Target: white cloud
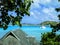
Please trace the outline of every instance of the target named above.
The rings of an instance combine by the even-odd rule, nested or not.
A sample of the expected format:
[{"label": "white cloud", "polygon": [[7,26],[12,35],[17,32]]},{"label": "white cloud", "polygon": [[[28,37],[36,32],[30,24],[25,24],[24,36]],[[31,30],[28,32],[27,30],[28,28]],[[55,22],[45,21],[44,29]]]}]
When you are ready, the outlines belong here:
[{"label": "white cloud", "polygon": [[46,4],[51,3],[52,0],[40,0],[41,5],[42,4]]},{"label": "white cloud", "polygon": [[46,17],[45,18],[53,21],[58,20],[57,15],[55,13],[55,9],[52,7],[48,8],[44,8],[42,11],[45,15]]},{"label": "white cloud", "polygon": [[36,3],[40,3],[40,0],[33,0],[35,4]]},{"label": "white cloud", "polygon": [[[56,4],[56,0],[51,1],[53,0],[32,0],[35,2],[33,3],[31,9],[32,7],[32,9],[30,13],[32,18],[33,17],[35,19],[40,21],[41,22],[46,20],[50,20],[54,21],[58,20],[57,15],[55,14],[57,14],[55,10],[55,9],[54,5],[55,7],[57,3]],[[35,12],[35,10],[36,10],[36,11]]]},{"label": "white cloud", "polygon": [[35,12],[30,12],[31,16],[36,19],[38,19],[38,17],[33,13]]},{"label": "white cloud", "polygon": [[39,18],[40,12],[36,11],[31,12],[33,11],[30,12],[30,13],[33,18],[38,20]]},{"label": "white cloud", "polygon": [[35,4],[36,3],[39,3],[44,4],[51,3],[52,0],[33,0]]},{"label": "white cloud", "polygon": [[50,14],[56,11],[55,10],[53,7],[49,7],[51,8],[44,8],[42,11],[43,13]]},{"label": "white cloud", "polygon": [[32,5],[33,8],[39,8],[40,7],[39,2],[40,4],[40,0],[33,0],[34,2]]},{"label": "white cloud", "polygon": [[[43,8],[42,12],[44,13],[42,13],[36,10],[30,12],[31,15],[34,19],[42,21],[48,20],[52,20],[53,21],[58,20],[58,19],[55,13],[54,14],[55,11],[53,7],[49,7],[51,8]],[[43,19],[43,17],[44,17],[44,18]]]},{"label": "white cloud", "polygon": [[42,10],[44,13],[49,13],[51,11],[49,9],[45,8]]},{"label": "white cloud", "polygon": [[51,0],[33,0],[34,2],[32,5],[33,8],[40,8],[40,4],[46,5],[51,3]]}]

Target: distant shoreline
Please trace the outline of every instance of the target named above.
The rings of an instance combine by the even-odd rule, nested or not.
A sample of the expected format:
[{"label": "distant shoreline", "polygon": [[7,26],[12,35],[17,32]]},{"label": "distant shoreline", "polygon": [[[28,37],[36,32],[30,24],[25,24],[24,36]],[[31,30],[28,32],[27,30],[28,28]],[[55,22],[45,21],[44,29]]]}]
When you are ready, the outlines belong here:
[{"label": "distant shoreline", "polygon": [[38,24],[22,24],[22,26],[41,26]]}]

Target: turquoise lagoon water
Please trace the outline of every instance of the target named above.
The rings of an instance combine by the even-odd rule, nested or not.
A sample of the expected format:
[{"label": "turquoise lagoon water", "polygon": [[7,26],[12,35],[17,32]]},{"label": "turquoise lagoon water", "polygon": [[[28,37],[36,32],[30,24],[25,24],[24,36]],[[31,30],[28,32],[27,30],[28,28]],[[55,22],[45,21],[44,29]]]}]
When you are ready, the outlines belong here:
[{"label": "turquoise lagoon water", "polygon": [[8,30],[2,30],[4,29],[0,28],[0,37],[1,39],[4,35],[5,34],[9,31],[19,29],[23,30],[24,32],[28,34],[28,36],[32,36],[36,38],[37,40],[41,40],[41,33],[50,32],[51,32],[52,28],[51,28],[48,26],[43,27],[39,26],[21,26],[23,27],[15,26],[10,26],[6,29]]}]

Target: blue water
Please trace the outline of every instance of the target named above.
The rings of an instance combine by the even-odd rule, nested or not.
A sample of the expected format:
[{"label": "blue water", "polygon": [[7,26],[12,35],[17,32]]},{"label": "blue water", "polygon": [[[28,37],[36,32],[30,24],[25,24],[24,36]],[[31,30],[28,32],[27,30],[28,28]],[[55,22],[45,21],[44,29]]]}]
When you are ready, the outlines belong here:
[{"label": "blue water", "polygon": [[40,27],[42,26],[23,26],[21,29],[24,31],[30,36],[36,37],[37,40],[41,40],[41,33],[50,32],[51,32],[51,29],[53,29],[49,27],[43,28]]},{"label": "blue water", "polygon": [[[8,30],[2,30],[4,29],[0,28],[0,38],[3,36],[5,36],[3,35],[12,30],[20,29],[24,31],[24,32],[28,34],[28,36],[32,36],[36,38],[36,40],[41,40],[41,35],[42,37],[41,33],[51,32],[52,30],[53,29],[48,26],[45,26],[45,28],[41,28],[41,26],[21,26],[23,27],[15,26],[10,26],[6,29]],[[60,33],[60,32],[56,32],[59,33]]]}]

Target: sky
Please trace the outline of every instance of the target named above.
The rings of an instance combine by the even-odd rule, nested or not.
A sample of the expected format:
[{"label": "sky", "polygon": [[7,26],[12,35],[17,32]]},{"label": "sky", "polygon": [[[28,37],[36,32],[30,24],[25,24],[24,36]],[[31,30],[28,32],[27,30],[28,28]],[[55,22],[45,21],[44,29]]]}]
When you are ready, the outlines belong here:
[{"label": "sky", "polygon": [[[32,2],[29,12],[30,12],[30,16],[25,15],[22,20],[21,23],[36,24],[40,24],[41,22],[48,21],[58,21],[58,19],[57,15],[60,14],[60,12],[56,12],[55,9],[56,8],[60,7],[60,2],[57,1],[59,0],[33,0],[34,2],[33,4]],[[13,16],[16,16],[16,14],[13,10],[12,12],[9,11],[8,13],[9,15],[13,13]]]},{"label": "sky", "polygon": [[60,7],[59,4],[60,6],[60,2],[57,1],[59,0],[32,0],[35,2],[33,3],[32,4],[29,11],[30,11],[30,16],[24,16],[21,22],[24,23],[36,24],[40,24],[41,22],[48,21],[58,21],[57,14],[58,16],[59,12],[56,12],[55,9],[56,8]]}]

